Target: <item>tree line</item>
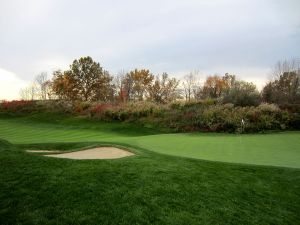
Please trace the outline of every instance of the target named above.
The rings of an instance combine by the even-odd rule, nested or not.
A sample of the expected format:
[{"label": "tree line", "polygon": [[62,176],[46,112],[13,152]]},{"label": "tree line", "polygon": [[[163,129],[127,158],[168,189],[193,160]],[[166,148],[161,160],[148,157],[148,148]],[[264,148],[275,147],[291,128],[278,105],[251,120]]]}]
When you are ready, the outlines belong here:
[{"label": "tree line", "polygon": [[188,101],[207,99],[216,99],[223,103],[232,103],[238,106],[245,106],[258,105],[261,101],[280,104],[289,103],[300,103],[300,60],[279,61],[274,68],[272,78],[264,87],[260,93],[255,84],[237,79],[237,76],[226,73],[224,76],[216,75],[208,76],[202,84],[199,80],[199,72],[193,71],[183,77],[181,81],[164,73],[156,75],[152,74],[148,69],[137,69],[127,72],[123,71],[114,76],[104,69],[99,63],[94,61],[91,57],[87,56],[73,61],[68,70],[63,71],[57,70],[53,72],[51,79],[49,79],[47,73],[42,73],[37,76],[32,84],[20,91],[21,98],[25,100],[45,99],[60,99],[70,101],[84,101],[119,102],[150,101],[164,104],[180,99],[184,99]]}]

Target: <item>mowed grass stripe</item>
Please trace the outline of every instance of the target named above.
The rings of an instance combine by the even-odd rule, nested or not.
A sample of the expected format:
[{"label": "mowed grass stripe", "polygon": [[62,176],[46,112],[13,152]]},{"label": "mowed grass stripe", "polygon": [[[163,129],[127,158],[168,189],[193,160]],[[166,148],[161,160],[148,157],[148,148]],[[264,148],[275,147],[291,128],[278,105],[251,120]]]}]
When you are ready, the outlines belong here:
[{"label": "mowed grass stripe", "polygon": [[18,143],[22,142],[23,143],[29,143],[32,141],[36,142],[36,140],[42,139],[46,141],[74,141],[95,140],[99,140],[106,137],[110,137],[112,136],[99,131],[83,129],[67,128],[59,126],[50,125],[46,126],[36,126],[36,124],[18,124],[13,122],[7,121],[4,122],[0,120],[1,137],[4,138],[3,135],[5,135],[5,138],[12,142]]},{"label": "mowed grass stripe", "polygon": [[[14,143],[34,143],[57,142],[83,142],[87,141],[92,142],[96,141],[122,143],[129,144],[153,151],[165,154],[201,159],[226,162],[289,167],[300,168],[300,132],[291,132],[268,134],[249,134],[245,135],[227,134],[203,134],[199,133],[189,134],[165,134],[138,136],[132,135],[130,136],[123,133],[112,132],[112,129],[106,124],[97,127],[97,121],[94,126],[98,129],[88,129],[86,125],[84,127],[73,125],[72,126],[66,125],[47,124],[39,122],[20,122],[14,119],[6,120],[0,119],[0,137]],[[116,131],[116,124],[113,125]]]}]

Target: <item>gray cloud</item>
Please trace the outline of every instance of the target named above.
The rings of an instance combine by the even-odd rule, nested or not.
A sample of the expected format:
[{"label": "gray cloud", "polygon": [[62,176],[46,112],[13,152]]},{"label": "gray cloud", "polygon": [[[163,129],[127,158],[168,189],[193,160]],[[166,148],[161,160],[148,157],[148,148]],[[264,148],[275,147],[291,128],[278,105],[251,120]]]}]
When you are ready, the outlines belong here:
[{"label": "gray cloud", "polygon": [[[192,69],[198,69],[207,73],[220,73],[231,72],[251,80],[259,79],[263,76],[267,77],[266,70],[279,59],[299,57],[300,47],[300,3],[296,0],[269,0],[265,1],[255,0],[218,0],[214,1],[204,0],[161,0],[145,1],[131,0],[123,1],[119,0],[107,1],[35,0],[12,0],[0,3],[0,68],[13,72],[19,77],[25,80],[31,80],[38,72],[67,67],[74,59],[81,56],[90,55],[107,69],[114,73],[122,69],[128,70],[137,67],[147,67],[158,73],[165,71],[178,75]],[[216,71],[227,69],[231,71]]]}]

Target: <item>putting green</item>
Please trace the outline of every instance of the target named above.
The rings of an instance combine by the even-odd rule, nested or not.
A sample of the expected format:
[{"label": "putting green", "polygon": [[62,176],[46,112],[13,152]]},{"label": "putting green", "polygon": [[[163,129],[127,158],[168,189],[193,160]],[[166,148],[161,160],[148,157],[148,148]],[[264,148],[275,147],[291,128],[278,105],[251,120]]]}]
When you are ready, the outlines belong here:
[{"label": "putting green", "polygon": [[77,123],[47,123],[25,120],[19,118],[15,119],[0,118],[0,137],[14,143],[40,143],[63,142],[112,142],[122,144],[128,144],[164,154],[216,161],[262,165],[291,167],[300,168],[300,132],[289,132],[269,134],[253,134],[247,135],[225,134],[203,134],[199,133],[193,134],[166,134],[150,135],[144,130],[132,130],[137,128],[128,128],[128,133],[122,124],[99,123],[95,125],[98,122],[88,123],[86,126],[84,121]]},{"label": "putting green", "polygon": [[266,134],[238,135],[234,134],[174,134],[147,136],[137,140],[137,145],[150,150],[166,154],[202,159],[215,161],[219,161],[237,163],[277,166],[282,166],[300,168],[300,132],[284,132],[286,133]]}]

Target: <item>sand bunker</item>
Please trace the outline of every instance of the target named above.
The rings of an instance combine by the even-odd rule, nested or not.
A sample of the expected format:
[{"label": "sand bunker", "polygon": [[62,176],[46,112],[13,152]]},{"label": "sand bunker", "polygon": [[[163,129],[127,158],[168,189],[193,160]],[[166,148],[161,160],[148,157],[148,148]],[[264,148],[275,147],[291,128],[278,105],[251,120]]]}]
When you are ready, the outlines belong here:
[{"label": "sand bunker", "polygon": [[44,156],[60,158],[79,159],[113,159],[125,157],[129,156],[134,155],[133,153],[114,147],[100,147],[96,148],[73,152],[57,154],[45,155]]},{"label": "sand bunker", "polygon": [[27,152],[34,153],[58,153],[62,151],[57,150],[26,150]]}]

